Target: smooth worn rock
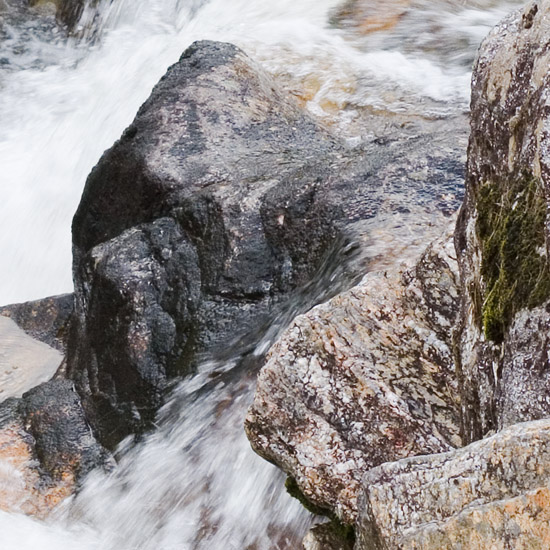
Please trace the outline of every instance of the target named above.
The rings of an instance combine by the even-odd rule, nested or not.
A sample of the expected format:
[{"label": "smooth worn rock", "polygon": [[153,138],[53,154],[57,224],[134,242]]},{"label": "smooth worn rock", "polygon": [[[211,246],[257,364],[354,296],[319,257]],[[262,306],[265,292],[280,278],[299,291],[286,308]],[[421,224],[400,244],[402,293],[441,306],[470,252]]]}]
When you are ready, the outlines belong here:
[{"label": "smooth worn rock", "polygon": [[334,209],[321,200],[323,180],[339,149],[335,141],[292,103],[284,98],[268,75],[235,46],[202,41],[191,46],[160,81],[120,140],[106,152],[89,177],[73,225],[76,312],[69,343],[69,374],[75,381],[90,419],[101,439],[111,447],[126,435],[151,424],[169,378],[192,370],[196,352],[226,350],[230,343],[261,330],[279,298],[311,279],[335,240]]},{"label": "smooth worn rock", "polygon": [[73,310],[73,294],[65,294],[28,302],[0,307],[0,315],[12,319],[19,327],[33,338],[47,344],[61,352],[65,352],[65,344],[70,316]]},{"label": "smooth worn rock", "polygon": [[462,283],[460,324],[457,333],[458,364],[461,381],[465,437],[469,442],[478,439],[488,432],[520,421],[547,417],[550,413],[547,326],[550,318],[547,311],[550,294],[550,273],[548,262],[549,233],[547,219],[550,158],[549,105],[550,74],[548,70],[550,55],[550,29],[547,22],[550,12],[550,1],[535,1],[503,20],[483,42],[474,69],[472,82],[471,133],[468,157],[465,200],[457,223],[456,242]]},{"label": "smooth worn rock", "polygon": [[546,548],[550,537],[548,517],[550,470],[550,420],[541,420],[514,425],[488,438],[458,450],[440,454],[410,458],[382,465],[368,472],[363,481],[364,491],[361,501],[362,512],[358,521],[358,550],[435,550],[446,549],[481,550],[486,548],[508,550]]},{"label": "smooth worn rock", "polygon": [[392,273],[369,273],[358,286],[298,317],[270,351],[267,362],[260,373],[254,402],[246,418],[246,431],[254,450],[283,469],[295,482],[307,500],[349,524],[354,523],[357,513],[357,498],[363,475],[371,468],[381,463],[409,456],[444,451],[460,445],[458,392],[453,370],[450,334],[458,307],[457,270],[451,238],[449,234],[428,248],[413,267]]}]

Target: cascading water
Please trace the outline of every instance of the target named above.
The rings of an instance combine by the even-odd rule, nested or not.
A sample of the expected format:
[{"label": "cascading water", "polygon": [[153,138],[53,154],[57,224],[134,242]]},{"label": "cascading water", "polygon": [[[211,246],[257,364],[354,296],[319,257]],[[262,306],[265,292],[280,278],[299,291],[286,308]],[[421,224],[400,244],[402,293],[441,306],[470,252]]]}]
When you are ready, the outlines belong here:
[{"label": "cascading water", "polygon": [[[431,120],[454,116],[467,110],[470,66],[478,43],[492,25],[512,7],[495,0],[475,0],[460,6],[442,1],[388,2],[384,9],[400,14],[394,27],[366,34],[360,25],[329,24],[338,0],[209,0],[116,0],[102,3],[93,39],[65,40],[46,17],[40,25],[7,15],[0,27],[0,217],[4,229],[0,233],[0,303],[28,300],[71,290],[70,225],[86,176],[103,151],[116,140],[168,66],[197,38],[232,41],[263,63],[287,90],[353,146],[377,132],[361,126],[365,111],[390,118],[403,115]],[[196,376],[180,383],[159,416],[159,429],[137,445],[120,448],[118,466],[111,475],[95,473],[87,481],[82,492],[45,523],[0,511],[0,548],[4,549],[82,550],[296,548],[312,518],[283,491],[283,475],[251,452],[241,424],[254,387],[254,369],[244,369],[239,358],[224,365],[204,365]],[[96,14],[89,7],[80,23],[85,28]],[[276,331],[277,323],[256,351],[260,355]]]}]

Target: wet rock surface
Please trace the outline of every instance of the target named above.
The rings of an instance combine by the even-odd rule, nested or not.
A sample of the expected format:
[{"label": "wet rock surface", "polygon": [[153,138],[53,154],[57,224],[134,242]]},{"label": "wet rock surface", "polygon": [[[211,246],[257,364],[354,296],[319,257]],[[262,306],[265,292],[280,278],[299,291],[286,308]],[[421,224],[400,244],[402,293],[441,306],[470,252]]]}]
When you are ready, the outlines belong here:
[{"label": "wet rock surface", "polygon": [[[75,381],[89,418],[102,440],[111,446],[128,434],[150,425],[170,377],[191,372],[198,353],[218,353],[237,341],[241,350],[258,338],[263,326],[273,318],[274,312],[291,294],[318,276],[319,269],[340,268],[347,241],[366,239],[370,220],[389,208],[386,185],[395,190],[392,201],[401,204],[410,200],[444,211],[449,191],[456,201],[462,172],[453,148],[441,153],[428,153],[429,138],[408,135],[401,140],[377,141],[350,151],[282,93],[265,71],[232,45],[201,41],[190,47],[162,79],[120,140],[105,154],[90,175],[73,223],[76,312],[69,342],[69,376]],[[424,179],[414,179],[413,166],[420,166],[435,189],[427,190]]]},{"label": "wet rock surface", "polygon": [[493,30],[482,44],[473,74],[471,129],[466,182],[466,195],[457,226],[456,239],[462,282],[461,322],[456,334],[459,351],[465,437],[470,441],[480,438],[489,431],[521,421],[546,417],[550,412],[548,367],[547,306],[550,295],[550,273],[547,260],[549,236],[546,220],[549,173],[548,95],[549,79],[548,67],[550,36],[546,20],[550,7],[547,2],[530,2],[525,8],[509,16]]},{"label": "wet rock surface", "polygon": [[23,395],[19,408],[27,430],[33,436],[35,451],[43,469],[54,479],[63,478],[69,472],[76,480],[80,479],[95,467],[103,464],[107,458],[106,453],[97,442],[87,421],[78,395],[71,380],[55,379],[38,386]]},{"label": "wet rock surface", "polygon": [[379,466],[370,471],[363,480],[365,490],[362,500],[362,512],[358,522],[358,548],[371,550],[394,549],[447,549],[456,548],[479,549],[486,548],[511,549],[544,548],[550,536],[547,520],[548,498],[548,485],[550,473],[550,420],[541,420],[512,426],[491,437],[457,450],[442,454],[411,458]]},{"label": "wet rock surface", "polygon": [[66,380],[53,380],[34,388],[19,398],[10,398],[0,403],[0,509],[12,512],[20,512],[39,517],[45,517],[63,500],[72,495],[87,473],[97,467],[108,467],[111,459],[103,448],[97,443],[85,419],[79,396],[74,390],[74,385]]},{"label": "wet rock surface", "polygon": [[171,67],[120,140],[105,154],[89,177],[73,226],[76,317],[69,343],[69,373],[76,383],[90,418],[100,437],[111,445],[151,421],[169,377],[191,371],[196,352],[217,349],[262,327],[279,298],[309,279],[325,257],[335,234],[332,211],[320,198],[323,178],[338,150],[335,141],[292,104],[282,98],[270,78],[243,53],[232,45],[204,42],[190,47],[175,66]]},{"label": "wet rock surface", "polygon": [[317,525],[310,530],[303,541],[303,550],[353,550],[353,542],[350,538],[346,539],[345,535],[335,530],[334,526],[330,523],[323,523]]},{"label": "wet rock surface", "polygon": [[63,355],[58,351],[45,344],[34,339],[20,329],[12,319],[0,317],[0,401],[12,397],[20,397],[27,391],[39,384],[48,381],[59,370],[63,360]]},{"label": "wet rock surface", "polygon": [[458,307],[457,269],[450,233],[433,244],[414,266],[393,272],[369,273],[358,286],[297,318],[269,353],[268,359],[260,374],[255,399],[246,419],[247,434],[255,451],[275,463],[294,479],[306,499],[349,524],[354,523],[357,513],[357,499],[363,475],[371,468],[381,463],[413,455],[432,453],[450,449],[461,444],[458,393],[453,368],[450,333]]},{"label": "wet rock surface", "polygon": [[28,302],[0,307],[0,315],[11,319],[24,331],[31,337],[52,347],[64,353],[69,320],[73,310],[73,294],[65,294]]}]

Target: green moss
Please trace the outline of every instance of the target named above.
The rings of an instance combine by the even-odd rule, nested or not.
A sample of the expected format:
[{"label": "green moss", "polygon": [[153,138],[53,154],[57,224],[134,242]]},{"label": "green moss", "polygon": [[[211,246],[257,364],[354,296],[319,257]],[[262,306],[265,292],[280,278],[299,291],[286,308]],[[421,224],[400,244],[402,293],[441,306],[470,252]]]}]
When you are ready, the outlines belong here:
[{"label": "green moss", "polygon": [[541,182],[533,176],[526,174],[516,180],[508,183],[506,187],[492,183],[486,183],[480,186],[477,195],[476,207],[478,214],[476,230],[482,246],[482,256],[481,271],[485,284],[481,302],[481,321],[486,338],[497,343],[501,343],[515,313],[525,307],[532,308],[540,305],[550,297],[550,272],[545,251],[546,202]]},{"label": "green moss", "polygon": [[303,493],[299,487],[295,479],[289,476],[285,482],[285,487],[289,495],[295,498],[310,512],[316,515],[321,515],[330,519],[330,528],[335,535],[340,539],[352,545],[355,543],[355,531],[354,526],[343,523],[331,510],[319,506],[311,502]]}]

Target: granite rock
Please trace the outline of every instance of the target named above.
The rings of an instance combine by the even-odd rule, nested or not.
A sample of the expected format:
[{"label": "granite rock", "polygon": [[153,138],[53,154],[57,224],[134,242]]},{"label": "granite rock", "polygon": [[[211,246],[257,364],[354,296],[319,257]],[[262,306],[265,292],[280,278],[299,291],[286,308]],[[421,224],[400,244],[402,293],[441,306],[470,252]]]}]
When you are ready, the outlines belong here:
[{"label": "granite rock", "polygon": [[271,350],[259,377],[255,400],[246,417],[246,431],[254,450],[283,469],[295,482],[306,499],[329,515],[334,514],[350,525],[357,517],[357,500],[362,478],[369,469],[382,463],[409,456],[444,451],[461,445],[458,391],[454,376],[450,334],[458,306],[457,269],[451,238],[448,234],[429,247],[415,265],[392,272],[368,273],[359,285],[298,317]]},{"label": "granite rock", "polygon": [[509,550],[535,548],[545,548],[550,537],[550,528],[548,524],[548,505],[550,474],[550,420],[541,420],[514,425],[488,438],[451,452],[406,459],[382,465],[369,471],[363,480],[364,488],[361,499],[361,512],[358,522],[358,540],[356,548],[363,550],[424,550],[449,549],[480,550],[486,548]]},{"label": "granite rock", "polygon": [[549,321],[550,273],[547,260],[550,237],[547,220],[550,157],[549,108],[550,73],[547,68],[550,57],[550,32],[547,22],[550,6],[548,1],[534,1],[510,15],[492,30],[481,46],[472,79],[471,134],[468,155],[465,199],[458,220],[455,239],[462,283],[460,320],[456,333],[458,370],[462,395],[465,440],[474,441],[488,432],[521,421],[547,417],[550,412],[547,326]]}]

